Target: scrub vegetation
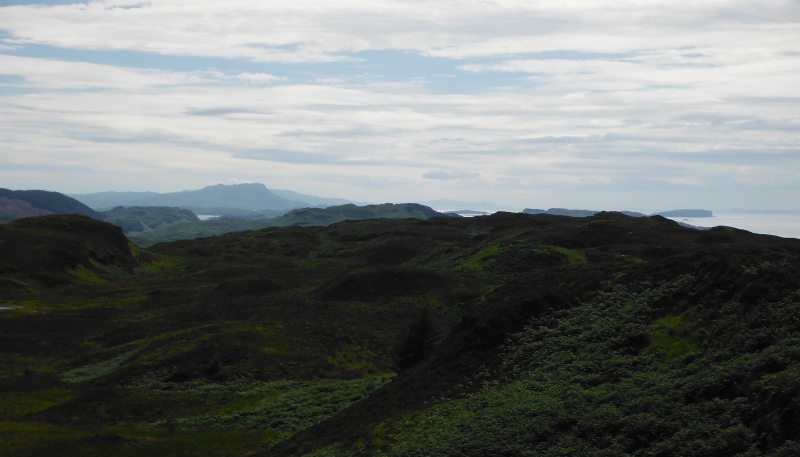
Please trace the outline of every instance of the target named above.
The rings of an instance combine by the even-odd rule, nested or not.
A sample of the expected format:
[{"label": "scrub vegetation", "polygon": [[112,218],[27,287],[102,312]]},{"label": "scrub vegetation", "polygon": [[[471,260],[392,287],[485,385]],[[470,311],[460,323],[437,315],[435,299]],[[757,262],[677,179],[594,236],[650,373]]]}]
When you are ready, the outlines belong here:
[{"label": "scrub vegetation", "polygon": [[661,217],[630,217],[617,213],[599,213],[587,218],[500,213],[477,218],[370,219],[313,227],[275,227],[139,247],[127,240],[121,228],[83,216],[53,215],[20,219],[0,226],[0,455],[19,456],[294,456],[503,456],[787,456],[800,454],[800,242],[722,227],[704,231],[689,230]]}]

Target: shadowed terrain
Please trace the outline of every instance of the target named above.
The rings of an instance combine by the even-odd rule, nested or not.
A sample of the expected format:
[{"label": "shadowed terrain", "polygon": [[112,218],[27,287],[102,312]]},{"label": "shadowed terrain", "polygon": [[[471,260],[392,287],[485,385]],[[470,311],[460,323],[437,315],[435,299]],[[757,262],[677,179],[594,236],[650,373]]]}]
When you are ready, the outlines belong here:
[{"label": "shadowed terrain", "polygon": [[352,220],[311,227],[274,227],[153,245],[145,251],[127,240],[119,227],[80,216],[45,216],[18,220],[0,227],[0,455],[317,455],[719,455],[796,455],[800,438],[800,271],[800,242],[723,227],[700,232],[659,217],[636,217],[602,212],[586,218],[503,213],[473,218],[385,219]]}]

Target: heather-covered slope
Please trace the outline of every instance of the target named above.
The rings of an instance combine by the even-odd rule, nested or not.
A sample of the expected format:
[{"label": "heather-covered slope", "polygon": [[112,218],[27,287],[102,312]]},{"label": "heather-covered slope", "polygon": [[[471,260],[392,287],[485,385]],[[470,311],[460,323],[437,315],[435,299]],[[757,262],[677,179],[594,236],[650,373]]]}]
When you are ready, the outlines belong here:
[{"label": "heather-covered slope", "polygon": [[[613,212],[582,218],[500,213],[479,218],[373,219],[312,227],[276,227],[156,245],[148,251],[135,250],[113,269],[95,265],[105,224],[75,217],[60,220],[45,230],[86,248],[95,276],[67,274],[65,282],[38,283],[25,271],[0,275],[10,282],[36,282],[36,288],[4,288],[0,307],[20,309],[0,311],[0,452],[4,455],[366,455],[773,455],[795,455],[800,438],[797,372],[800,358],[800,241],[723,228],[697,232],[660,217],[632,218]],[[33,250],[25,262],[31,266],[51,255],[45,250]]]}]

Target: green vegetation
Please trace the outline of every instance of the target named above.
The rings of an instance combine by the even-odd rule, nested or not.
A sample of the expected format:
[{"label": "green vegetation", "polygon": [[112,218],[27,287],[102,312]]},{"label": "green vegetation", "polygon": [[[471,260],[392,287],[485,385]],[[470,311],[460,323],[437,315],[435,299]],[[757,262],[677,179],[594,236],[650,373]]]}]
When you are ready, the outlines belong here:
[{"label": "green vegetation", "polygon": [[[800,241],[756,235],[734,229],[690,230],[660,217],[632,218],[612,212],[584,218],[500,213],[482,218],[430,218],[421,208],[394,206],[376,209],[369,218],[309,227],[272,227],[138,248],[117,227],[85,217],[55,215],[17,220],[0,227],[0,455],[158,456],[327,456],[360,455],[387,456],[583,455],[590,456],[789,456],[800,450]],[[378,210],[394,214],[419,218],[375,219]],[[358,207],[336,209],[347,218],[358,218]],[[312,210],[293,218],[320,216]]]},{"label": "green vegetation", "polygon": [[696,319],[695,314],[692,309],[676,316],[666,316],[655,321],[652,325],[652,340],[651,347],[656,353],[662,355],[666,362],[682,358],[697,350],[697,342],[700,331],[700,326]]}]

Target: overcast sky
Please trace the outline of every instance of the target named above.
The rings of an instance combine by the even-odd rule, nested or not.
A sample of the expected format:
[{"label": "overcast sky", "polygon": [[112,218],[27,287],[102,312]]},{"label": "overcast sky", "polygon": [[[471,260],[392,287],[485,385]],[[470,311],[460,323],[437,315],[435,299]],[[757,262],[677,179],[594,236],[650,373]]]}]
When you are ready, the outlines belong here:
[{"label": "overcast sky", "polygon": [[0,0],[0,187],[80,193],[110,190],[176,191],[220,183],[263,182],[267,187],[362,201],[417,201],[445,198],[491,201],[521,207],[557,207],[651,211],[685,207],[716,209],[800,209],[800,0],[613,1],[257,0],[44,1]]}]

